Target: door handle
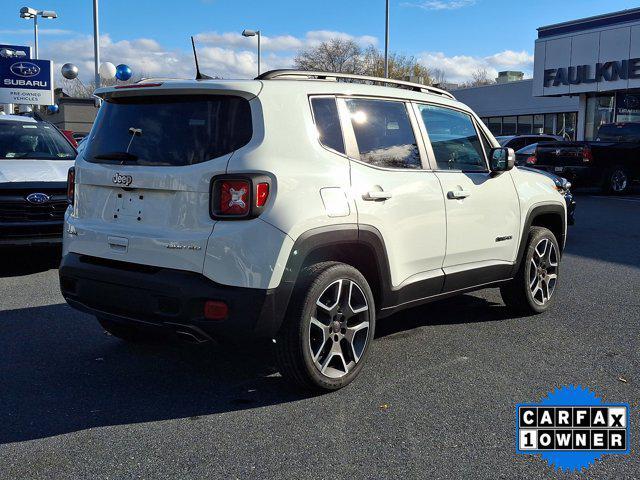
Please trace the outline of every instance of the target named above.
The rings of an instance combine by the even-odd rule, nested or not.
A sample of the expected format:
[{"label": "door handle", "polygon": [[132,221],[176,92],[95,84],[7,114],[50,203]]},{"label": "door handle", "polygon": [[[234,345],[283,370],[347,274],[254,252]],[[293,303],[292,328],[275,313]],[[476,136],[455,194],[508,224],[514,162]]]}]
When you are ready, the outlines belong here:
[{"label": "door handle", "polygon": [[390,199],[393,195],[389,192],[381,191],[371,191],[367,192],[362,196],[363,200],[368,201],[378,201]]},{"label": "door handle", "polygon": [[463,199],[468,197],[472,194],[470,192],[463,190],[456,190],[454,191],[449,191],[447,195],[448,200],[449,199]]}]

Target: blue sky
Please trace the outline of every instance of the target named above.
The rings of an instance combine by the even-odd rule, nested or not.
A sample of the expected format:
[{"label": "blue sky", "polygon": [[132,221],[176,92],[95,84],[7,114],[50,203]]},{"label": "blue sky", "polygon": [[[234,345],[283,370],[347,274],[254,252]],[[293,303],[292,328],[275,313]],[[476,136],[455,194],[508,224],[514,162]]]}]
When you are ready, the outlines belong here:
[{"label": "blue sky", "polygon": [[[193,76],[193,65],[190,54],[189,35],[198,35],[204,71],[228,77],[250,77],[256,70],[255,40],[242,38],[238,33],[244,28],[260,28],[264,36],[264,68],[289,67],[297,49],[311,46],[334,36],[353,38],[364,46],[372,42],[382,48],[384,40],[384,0],[133,0],[101,0],[101,32],[103,39],[102,60],[130,64],[137,72],[152,75]],[[614,0],[538,0],[518,1],[496,0],[391,0],[391,50],[415,56],[428,66],[445,69],[449,81],[465,81],[476,68],[485,68],[492,74],[499,69],[521,69],[531,73],[534,42],[538,26],[640,6],[637,2]],[[0,7],[0,43],[32,43],[31,22],[18,17],[19,8],[26,5],[36,8],[57,10],[59,17],[55,20],[41,20],[41,58],[50,58],[58,64],[70,61],[80,66],[83,77],[90,78],[92,69],[92,0],[2,0]]]}]

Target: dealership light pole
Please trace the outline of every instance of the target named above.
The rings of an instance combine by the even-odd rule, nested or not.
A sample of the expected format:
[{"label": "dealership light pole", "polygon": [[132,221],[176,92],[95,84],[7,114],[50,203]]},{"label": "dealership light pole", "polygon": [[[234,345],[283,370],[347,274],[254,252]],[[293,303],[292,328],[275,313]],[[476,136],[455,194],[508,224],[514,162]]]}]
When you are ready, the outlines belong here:
[{"label": "dealership light pole", "polygon": [[258,71],[258,76],[260,75],[261,51],[261,34],[260,30],[250,30],[246,29],[241,33],[245,37],[250,37],[257,36],[257,42],[258,40],[257,49]]},{"label": "dealership light pole", "polygon": [[389,66],[388,62],[389,46],[389,0],[386,0],[385,28],[385,43],[384,66],[384,74],[385,78],[389,78]]},{"label": "dealership light pole", "polygon": [[94,38],[94,75],[95,89],[100,88],[100,76],[99,72],[100,60],[99,48],[100,44],[99,37],[99,9],[98,0],[93,0],[93,16]]},{"label": "dealership light pole", "polygon": [[38,16],[45,18],[53,19],[57,18],[57,13],[54,11],[39,10],[29,7],[22,7],[20,10],[20,17],[26,19],[33,19],[34,23],[34,58],[38,59]]}]

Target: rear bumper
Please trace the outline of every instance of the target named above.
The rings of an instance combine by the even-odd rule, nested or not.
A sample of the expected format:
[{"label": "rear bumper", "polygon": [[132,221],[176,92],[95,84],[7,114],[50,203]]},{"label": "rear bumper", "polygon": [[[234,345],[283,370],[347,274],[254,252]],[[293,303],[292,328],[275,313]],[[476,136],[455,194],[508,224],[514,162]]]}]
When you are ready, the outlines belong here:
[{"label": "rear bumper", "polygon": [[[69,253],[63,257],[59,271],[62,294],[71,306],[82,311],[117,322],[170,330],[196,332],[200,339],[222,338],[235,340],[249,338],[269,338],[274,336],[279,326],[275,312],[275,291],[226,286],[218,284],[197,273],[135,264]],[[204,303],[208,300],[224,301],[229,307],[228,317],[223,320],[207,320],[203,316]]]}]

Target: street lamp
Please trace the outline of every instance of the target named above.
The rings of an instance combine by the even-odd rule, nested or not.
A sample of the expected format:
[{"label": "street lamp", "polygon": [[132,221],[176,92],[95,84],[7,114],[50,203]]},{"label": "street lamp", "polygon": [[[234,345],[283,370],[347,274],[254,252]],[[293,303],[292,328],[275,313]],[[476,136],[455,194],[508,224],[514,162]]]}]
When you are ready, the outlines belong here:
[{"label": "street lamp", "polygon": [[260,74],[261,52],[261,34],[260,30],[250,30],[246,29],[241,33],[245,37],[250,37],[257,36],[258,45],[257,49],[258,69],[258,77]]},{"label": "street lamp", "polygon": [[34,58],[38,60],[38,25],[37,20],[38,16],[45,18],[53,19],[57,18],[57,13],[54,11],[39,10],[29,7],[22,7],[20,10],[20,17],[26,19],[34,19]]},{"label": "street lamp", "polygon": [[389,78],[388,50],[389,52],[389,0],[386,0],[386,4],[385,27],[385,43],[384,66],[384,74],[385,78]]}]

